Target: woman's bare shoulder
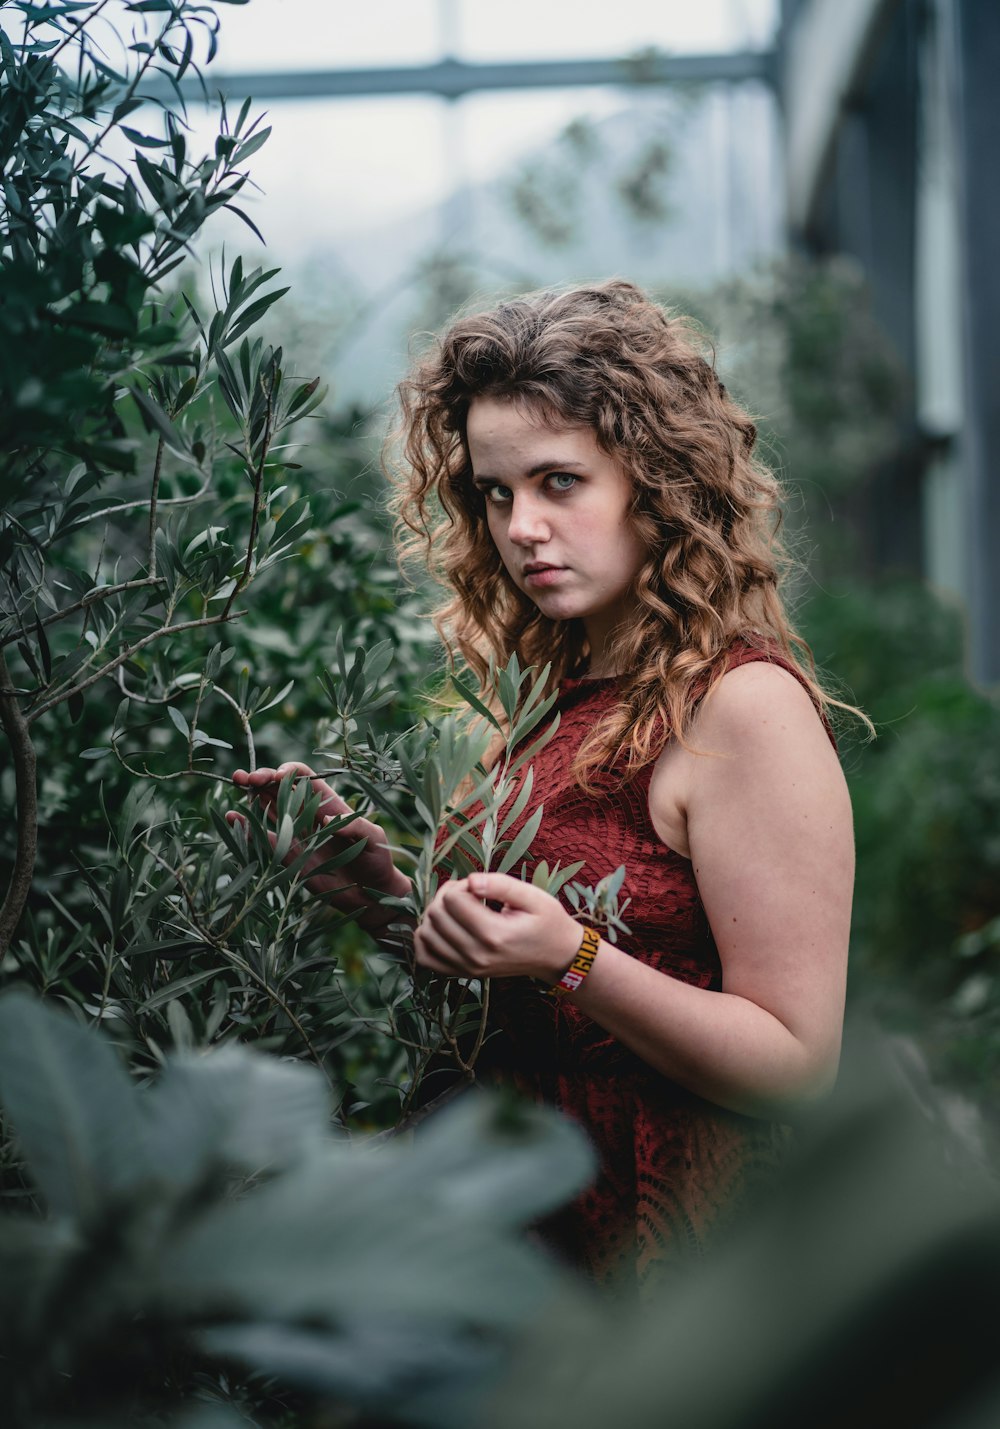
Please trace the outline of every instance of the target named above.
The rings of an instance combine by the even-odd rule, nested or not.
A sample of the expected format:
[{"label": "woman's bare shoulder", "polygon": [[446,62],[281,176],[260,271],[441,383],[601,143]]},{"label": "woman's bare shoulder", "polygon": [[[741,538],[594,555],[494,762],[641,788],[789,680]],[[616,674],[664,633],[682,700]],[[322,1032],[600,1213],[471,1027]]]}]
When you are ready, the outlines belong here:
[{"label": "woman's bare shoulder", "polygon": [[829,737],[813,698],[799,679],[783,666],[766,660],[755,660],[736,666],[723,676],[702,702],[692,732],[693,741],[701,747],[708,743],[709,747],[732,753],[750,748],[779,750],[791,742],[821,746],[835,760]]}]

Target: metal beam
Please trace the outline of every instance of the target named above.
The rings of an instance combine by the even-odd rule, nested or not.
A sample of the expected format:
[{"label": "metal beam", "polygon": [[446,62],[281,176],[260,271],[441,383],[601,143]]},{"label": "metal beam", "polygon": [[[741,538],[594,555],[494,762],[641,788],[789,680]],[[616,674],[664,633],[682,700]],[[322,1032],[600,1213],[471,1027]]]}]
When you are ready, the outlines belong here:
[{"label": "metal beam", "polygon": [[791,11],[791,20],[785,35],[785,53],[783,57],[783,100],[785,119],[788,220],[793,234],[808,234],[824,180],[828,178],[837,132],[870,62],[878,35],[901,0],[804,0]]},{"label": "metal beam", "polygon": [[[453,100],[475,92],[541,88],[608,86],[630,87],[682,82],[774,82],[774,55],[766,50],[703,55],[666,55],[651,51],[628,58],[491,64],[470,63],[450,58],[428,65],[407,67],[224,74],[213,72],[206,76],[207,99],[214,101],[220,93],[228,100],[251,96],[259,102],[289,99],[382,97],[405,94],[427,94]],[[180,86],[186,103],[204,102],[206,96],[198,79],[188,77]],[[139,92],[143,96],[169,101],[175,93],[166,83],[149,82]]]}]

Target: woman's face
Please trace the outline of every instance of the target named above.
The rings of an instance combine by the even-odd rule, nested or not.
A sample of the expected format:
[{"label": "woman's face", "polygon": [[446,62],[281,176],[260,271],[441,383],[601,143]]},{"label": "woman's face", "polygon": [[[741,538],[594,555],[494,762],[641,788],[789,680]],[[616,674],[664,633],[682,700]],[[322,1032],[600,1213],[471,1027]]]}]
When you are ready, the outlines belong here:
[{"label": "woman's face", "polygon": [[484,496],[490,533],[512,582],[550,619],[582,619],[592,650],[592,667],[613,665],[605,644],[612,629],[636,604],[629,590],[646,557],[646,550],[628,518],[632,484],[620,464],[600,449],[589,427],[555,427],[503,400],[481,397],[472,401],[467,418],[467,438],[475,485]]}]

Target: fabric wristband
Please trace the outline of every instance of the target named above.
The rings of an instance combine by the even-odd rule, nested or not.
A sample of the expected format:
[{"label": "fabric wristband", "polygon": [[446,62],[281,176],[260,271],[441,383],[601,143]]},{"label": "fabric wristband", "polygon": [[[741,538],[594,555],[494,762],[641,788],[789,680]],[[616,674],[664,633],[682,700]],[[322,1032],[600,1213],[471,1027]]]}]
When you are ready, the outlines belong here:
[{"label": "fabric wristband", "polygon": [[590,971],[599,948],[600,936],[596,930],[586,927],[583,932],[581,945],[571,963],[558,982],[545,990],[547,995],[560,998],[578,989]]}]

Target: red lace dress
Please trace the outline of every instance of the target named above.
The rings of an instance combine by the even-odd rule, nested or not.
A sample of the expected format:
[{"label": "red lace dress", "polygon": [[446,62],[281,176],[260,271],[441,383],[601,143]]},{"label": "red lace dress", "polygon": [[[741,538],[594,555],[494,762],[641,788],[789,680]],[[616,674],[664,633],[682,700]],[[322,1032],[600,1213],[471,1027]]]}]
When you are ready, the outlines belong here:
[{"label": "red lace dress", "polygon": [[[701,1254],[708,1240],[753,1190],[773,1176],[789,1140],[788,1128],[731,1112],[694,1095],[658,1073],[566,999],[549,998],[528,978],[493,979],[491,1023],[497,1032],[485,1045],[481,1069],[488,1079],[515,1085],[524,1095],[556,1106],[587,1130],[600,1160],[595,1181],[575,1202],[541,1228],[544,1238],[562,1255],[597,1280],[623,1291],[640,1290],[658,1264]],[[615,679],[563,679],[557,704],[561,719],[558,732],[534,759],[533,801],[505,836],[510,838],[540,801],[545,813],[529,861],[586,862],[575,878],[592,885],[623,863],[627,869],[620,897],[632,899],[623,916],[630,930],[618,946],[664,973],[706,989],[721,989],[721,965],[689,860],[665,846],[650,821],[647,802],[652,764],[630,785],[597,801],[584,795],[570,780],[570,764],[584,734],[616,698]],[[792,668],[759,648],[741,645],[730,656],[730,667],[767,658]]]}]

